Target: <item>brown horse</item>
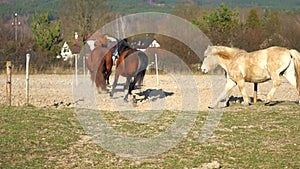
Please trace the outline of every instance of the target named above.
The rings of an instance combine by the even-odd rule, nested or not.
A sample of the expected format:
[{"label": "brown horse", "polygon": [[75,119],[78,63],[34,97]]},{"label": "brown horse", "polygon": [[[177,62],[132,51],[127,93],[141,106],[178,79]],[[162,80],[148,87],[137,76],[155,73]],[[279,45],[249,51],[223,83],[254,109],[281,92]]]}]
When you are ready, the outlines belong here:
[{"label": "brown horse", "polygon": [[[118,79],[120,75],[124,77],[126,77],[126,82],[124,87],[124,91],[125,90],[129,89],[124,98],[125,101],[128,101],[128,97],[129,93],[131,95],[134,89],[137,82],[141,85],[146,72],[146,69],[148,65],[148,57],[144,52],[131,48],[128,44],[126,39],[123,39],[116,45],[119,57],[118,58],[116,65],[116,70],[114,82],[112,86],[112,90],[110,94],[112,98],[118,81]],[[134,78],[132,82],[132,77]]]},{"label": "brown horse", "polygon": [[108,42],[107,41],[107,35],[101,35],[95,42],[95,49],[93,50],[88,58],[87,62],[87,66],[91,74],[91,79],[93,84],[95,82],[98,91],[99,93],[99,86],[102,90],[107,91],[107,84],[109,84],[109,77],[111,73],[112,67],[113,66],[112,55],[113,51],[109,50],[107,47]]},{"label": "brown horse", "polygon": [[219,102],[223,99],[227,98],[229,93],[234,86],[238,85],[239,88],[243,96],[244,104],[249,105],[250,100],[246,92],[245,87],[245,82],[256,83],[260,83],[265,82],[269,80],[273,80],[273,86],[267,96],[266,105],[268,105],[272,100],[273,95],[276,90],[280,85],[280,75],[283,75],[298,91],[299,101],[300,99],[300,53],[295,50],[290,50],[285,48],[279,47],[272,47],[265,49],[248,53],[248,52],[236,48],[232,48],[221,46],[209,46],[206,50],[204,54],[205,58],[201,67],[201,70],[206,73],[216,67],[216,65],[220,65],[226,72],[227,78],[227,82],[224,90],[216,100],[212,104],[210,108],[216,107]]}]

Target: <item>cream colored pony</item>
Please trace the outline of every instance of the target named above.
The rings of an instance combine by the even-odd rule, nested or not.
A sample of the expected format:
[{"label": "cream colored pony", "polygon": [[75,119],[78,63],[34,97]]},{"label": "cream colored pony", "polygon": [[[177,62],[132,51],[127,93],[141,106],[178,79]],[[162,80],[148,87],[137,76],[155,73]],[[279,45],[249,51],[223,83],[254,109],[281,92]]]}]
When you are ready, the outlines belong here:
[{"label": "cream colored pony", "polygon": [[257,83],[261,83],[269,80],[273,80],[273,85],[270,91],[267,96],[266,104],[270,103],[274,94],[276,90],[280,85],[280,75],[283,75],[293,86],[297,88],[298,94],[300,100],[300,53],[295,50],[291,50],[281,47],[272,47],[265,49],[253,52],[247,52],[243,50],[236,48],[232,48],[221,46],[209,46],[204,53],[204,59],[203,63],[201,67],[202,72],[206,73],[215,68],[218,64],[226,71],[227,79],[224,91],[220,94],[218,98],[211,104],[210,108],[215,108],[222,99],[225,99],[227,101],[228,94],[234,86],[238,85],[240,91],[243,97],[244,103],[245,105],[249,105],[250,101],[249,97],[246,92],[245,87],[245,82]]}]

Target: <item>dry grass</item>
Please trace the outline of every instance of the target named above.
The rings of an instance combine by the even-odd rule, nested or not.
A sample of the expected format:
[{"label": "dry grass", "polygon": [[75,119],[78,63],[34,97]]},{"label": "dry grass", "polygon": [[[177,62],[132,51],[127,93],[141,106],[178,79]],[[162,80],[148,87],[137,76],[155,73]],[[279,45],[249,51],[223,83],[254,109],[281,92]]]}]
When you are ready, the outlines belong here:
[{"label": "dry grass", "polygon": [[[177,146],[161,154],[145,159],[135,159],[120,157],[108,151],[93,143],[90,137],[86,135],[77,118],[73,109],[56,110],[31,107],[0,107],[0,168],[201,168],[206,163],[216,161],[224,168],[300,168],[300,140],[299,136],[300,128],[300,118],[299,107],[293,103],[289,102],[285,102],[272,107],[267,107],[261,104],[244,107],[237,104],[225,109],[218,127],[212,136],[203,143],[199,142],[200,133],[209,112],[199,112],[195,122],[187,137],[182,140]],[[120,112],[99,112],[115,130],[121,133],[137,137],[151,137],[165,131],[169,127],[170,127],[178,115],[177,112],[164,111],[158,118],[151,122],[142,124],[133,122],[121,116]]]}]

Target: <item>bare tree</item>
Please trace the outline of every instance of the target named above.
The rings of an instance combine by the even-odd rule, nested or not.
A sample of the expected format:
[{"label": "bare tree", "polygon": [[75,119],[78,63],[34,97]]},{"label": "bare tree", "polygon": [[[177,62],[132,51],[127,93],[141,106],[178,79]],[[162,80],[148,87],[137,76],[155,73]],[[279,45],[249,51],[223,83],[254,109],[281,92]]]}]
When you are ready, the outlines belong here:
[{"label": "bare tree", "polygon": [[110,12],[110,8],[109,4],[105,1],[93,0],[63,0],[61,3],[61,8],[59,13],[59,17],[61,21],[62,27],[63,37],[65,40],[68,39],[74,35],[74,32],[78,32],[79,36],[84,40],[85,35],[89,34],[94,32],[106,23],[112,18],[112,14]]}]

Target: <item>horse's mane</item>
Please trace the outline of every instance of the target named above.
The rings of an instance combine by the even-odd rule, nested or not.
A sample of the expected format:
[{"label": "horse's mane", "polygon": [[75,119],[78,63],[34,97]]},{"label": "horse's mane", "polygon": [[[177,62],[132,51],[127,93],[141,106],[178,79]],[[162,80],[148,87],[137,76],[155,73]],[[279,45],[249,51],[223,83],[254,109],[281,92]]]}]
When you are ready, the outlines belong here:
[{"label": "horse's mane", "polygon": [[246,53],[246,51],[238,48],[233,48],[222,46],[217,46],[216,49],[217,50],[216,53],[218,56],[224,59],[229,60],[233,59],[241,55],[238,54],[242,53]]},{"label": "horse's mane", "polygon": [[117,45],[116,45],[118,49],[119,54],[120,54],[127,50],[132,49],[129,45],[127,39],[122,39],[124,40],[119,41]]}]

